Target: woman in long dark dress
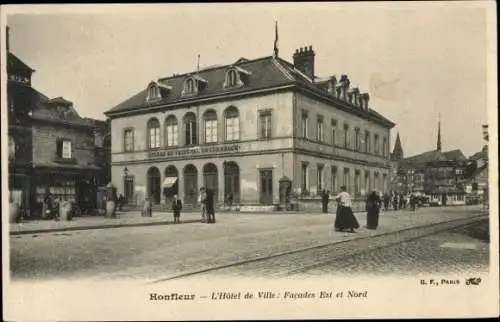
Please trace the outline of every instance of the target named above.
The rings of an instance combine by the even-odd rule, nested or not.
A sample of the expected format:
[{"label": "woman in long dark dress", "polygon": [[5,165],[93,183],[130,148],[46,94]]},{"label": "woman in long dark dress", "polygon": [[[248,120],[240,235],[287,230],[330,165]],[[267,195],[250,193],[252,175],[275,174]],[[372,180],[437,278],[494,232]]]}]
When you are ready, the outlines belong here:
[{"label": "woman in long dark dress", "polygon": [[351,200],[350,196],[346,191],[346,186],[341,186],[341,192],[336,196],[333,199],[337,200],[338,204],[336,217],[334,225],[336,231],[343,231],[347,229],[351,232],[360,227],[358,222],[356,218],[353,214],[351,206]]},{"label": "woman in long dark dress", "polygon": [[377,193],[378,192],[372,191],[369,195],[367,199],[366,207],[367,213],[367,228],[370,229],[376,229],[378,226],[379,217],[380,209],[380,199]]}]

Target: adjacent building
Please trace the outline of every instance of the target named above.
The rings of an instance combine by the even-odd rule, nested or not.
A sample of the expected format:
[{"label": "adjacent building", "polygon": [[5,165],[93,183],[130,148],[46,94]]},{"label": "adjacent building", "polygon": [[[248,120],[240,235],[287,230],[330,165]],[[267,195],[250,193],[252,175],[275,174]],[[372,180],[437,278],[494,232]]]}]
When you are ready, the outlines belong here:
[{"label": "adjacent building", "polygon": [[438,128],[436,149],[413,156],[404,159],[401,144],[395,144],[394,151],[391,156],[394,172],[394,179],[392,182],[392,189],[397,192],[402,193],[408,193],[419,192],[430,196],[434,199],[445,200],[447,204],[458,204],[465,203],[466,185],[468,164],[467,159],[461,151],[457,149],[445,152],[441,150],[441,139],[440,122]]},{"label": "adjacent building", "polygon": [[35,217],[40,214],[43,197],[48,191],[57,200],[71,200],[88,209],[96,206],[96,186],[109,183],[109,155],[110,151],[109,124],[104,121],[82,118],[78,113],[71,102],[61,97],[50,99],[32,87],[31,78],[34,71],[11,52],[7,44],[7,84],[9,155],[9,190],[13,201],[19,204],[25,217]]},{"label": "adjacent building", "polygon": [[310,46],[296,50],[292,63],[278,57],[277,52],[272,56],[249,60],[242,58],[229,64],[153,80],[140,91],[105,113],[111,119],[112,181],[129,203],[138,203],[143,194],[150,196],[157,205],[177,193],[187,204],[195,204],[200,186],[215,190],[219,202],[226,202],[229,197],[233,203],[249,205],[273,205],[279,201],[283,182],[291,182],[291,189],[302,197],[318,195],[322,190],[336,191],[344,184],[353,195],[361,195],[370,190],[384,191],[388,188],[390,131],[395,124],[374,110],[369,103],[369,95],[352,86],[347,75],[322,79],[315,74],[315,53]]}]

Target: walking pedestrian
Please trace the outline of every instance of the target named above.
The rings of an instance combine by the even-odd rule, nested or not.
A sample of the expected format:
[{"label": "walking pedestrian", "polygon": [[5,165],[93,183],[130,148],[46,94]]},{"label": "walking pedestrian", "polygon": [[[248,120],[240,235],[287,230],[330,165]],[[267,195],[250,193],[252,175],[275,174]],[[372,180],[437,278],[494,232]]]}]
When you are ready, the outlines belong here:
[{"label": "walking pedestrian", "polygon": [[416,210],[416,202],[417,204],[416,196],[413,195],[413,193],[410,197],[410,202],[411,210],[414,211]]},{"label": "walking pedestrian", "polygon": [[206,199],[207,197],[206,192],[204,187],[201,187],[200,190],[200,194],[198,200],[199,204],[200,202],[201,214],[201,221],[204,222],[206,221]]},{"label": "walking pedestrian", "polygon": [[359,224],[357,220],[353,214],[351,206],[351,199],[350,195],[346,191],[346,186],[341,186],[341,192],[332,199],[337,200],[338,204],[335,222],[334,227],[336,231],[343,231],[348,228],[350,232],[353,233],[355,229],[359,228]]},{"label": "walking pedestrian", "polygon": [[176,193],[173,197],[172,207],[174,219],[174,223],[180,223],[180,215],[182,208],[182,202],[178,197]]},{"label": "walking pedestrian", "polygon": [[232,210],[233,202],[233,194],[230,190],[227,195],[227,200],[229,207],[230,212]]},{"label": "walking pedestrian", "polygon": [[369,229],[375,229],[378,227],[380,208],[380,198],[378,194],[374,191],[370,193],[367,199],[366,205],[367,215],[367,226],[365,226]]},{"label": "walking pedestrian", "polygon": [[392,200],[393,205],[393,209],[395,212],[398,208],[398,195],[396,194],[395,193]]},{"label": "walking pedestrian", "polygon": [[214,194],[213,190],[207,188],[206,193],[206,203],[207,223],[215,223],[215,205]]},{"label": "walking pedestrian", "polygon": [[321,198],[322,200],[322,212],[324,213],[328,213],[329,194],[329,192],[322,190]]},{"label": "walking pedestrian", "polygon": [[384,209],[386,212],[389,209],[390,197],[388,193],[385,193],[383,197]]}]

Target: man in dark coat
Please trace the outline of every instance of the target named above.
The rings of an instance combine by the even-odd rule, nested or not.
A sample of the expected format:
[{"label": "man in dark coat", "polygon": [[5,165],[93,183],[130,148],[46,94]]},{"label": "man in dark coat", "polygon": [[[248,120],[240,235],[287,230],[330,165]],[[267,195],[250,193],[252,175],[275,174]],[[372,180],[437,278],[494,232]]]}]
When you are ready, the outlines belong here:
[{"label": "man in dark coat", "polygon": [[179,196],[175,195],[173,197],[172,207],[174,218],[174,223],[180,223],[180,213],[182,209],[182,201],[177,197]]},{"label": "man in dark coat", "polygon": [[395,212],[398,208],[398,194],[394,194],[393,197],[392,204],[393,202],[393,209]]},{"label": "man in dark coat", "polygon": [[206,193],[206,205],[207,219],[207,223],[215,223],[215,205],[214,194],[213,190],[207,188]]},{"label": "man in dark coat", "polygon": [[387,210],[389,209],[390,197],[388,193],[385,193],[383,197],[384,210],[388,211]]},{"label": "man in dark coat", "polygon": [[321,198],[322,200],[322,212],[324,213],[328,213],[329,194],[329,192],[322,190]]}]

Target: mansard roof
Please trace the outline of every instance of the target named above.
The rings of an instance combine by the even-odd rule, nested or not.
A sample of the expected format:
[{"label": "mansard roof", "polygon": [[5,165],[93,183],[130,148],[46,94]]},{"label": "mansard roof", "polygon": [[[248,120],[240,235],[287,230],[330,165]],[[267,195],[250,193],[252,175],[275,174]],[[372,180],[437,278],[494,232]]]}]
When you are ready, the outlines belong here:
[{"label": "mansard roof", "polygon": [[[198,100],[221,98],[229,94],[234,95],[241,95],[257,91],[287,87],[298,89],[325,100],[343,110],[369,118],[385,126],[392,128],[395,124],[377,112],[372,109],[363,110],[362,108],[351,105],[347,102],[328,94],[323,84],[314,82],[288,62],[280,58],[270,56],[251,60],[242,58],[231,64],[202,69],[198,72],[191,72],[158,79],[158,83],[172,88],[159,100],[147,101],[147,86],[139,92],[106,112],[105,115],[113,117],[126,112],[142,113],[146,110],[154,109],[161,106],[168,106],[191,103],[196,104]],[[244,86],[228,88],[224,87],[226,72],[232,68],[247,70],[248,76]],[[196,75],[206,81],[205,87],[197,95],[187,97],[182,95],[185,79]]]}]

